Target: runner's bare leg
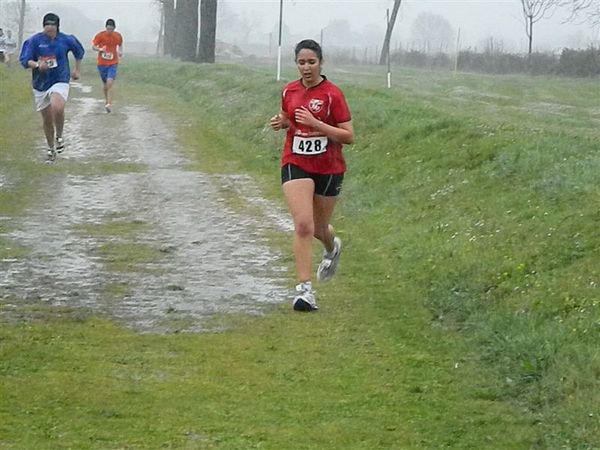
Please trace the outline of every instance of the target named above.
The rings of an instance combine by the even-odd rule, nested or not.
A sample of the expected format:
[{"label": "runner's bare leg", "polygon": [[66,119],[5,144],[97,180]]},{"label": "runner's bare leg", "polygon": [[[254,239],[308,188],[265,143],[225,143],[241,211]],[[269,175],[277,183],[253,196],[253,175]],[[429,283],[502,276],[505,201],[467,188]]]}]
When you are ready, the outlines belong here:
[{"label": "runner's bare leg", "polygon": [[64,119],[65,100],[61,95],[56,93],[51,93],[51,108],[53,112],[53,117],[54,125],[56,132],[56,137],[63,137]]},{"label": "runner's bare leg", "polygon": [[314,234],[313,203],[314,189],[314,183],[312,179],[295,179],[287,182],[283,184],[283,190],[294,224],[294,228],[293,249],[295,258],[298,280],[302,282],[310,281],[312,272],[311,268],[312,262],[312,241]]},{"label": "runner's bare leg", "polygon": [[51,105],[47,106],[47,107],[40,111],[42,116],[43,126],[44,131],[47,142],[49,148],[54,148],[54,137],[55,139],[54,130],[54,124],[53,111]]},{"label": "runner's bare leg", "polygon": [[112,78],[108,78],[105,84],[105,93],[106,103],[110,105],[112,105],[113,96],[113,92],[112,90],[114,81]]}]

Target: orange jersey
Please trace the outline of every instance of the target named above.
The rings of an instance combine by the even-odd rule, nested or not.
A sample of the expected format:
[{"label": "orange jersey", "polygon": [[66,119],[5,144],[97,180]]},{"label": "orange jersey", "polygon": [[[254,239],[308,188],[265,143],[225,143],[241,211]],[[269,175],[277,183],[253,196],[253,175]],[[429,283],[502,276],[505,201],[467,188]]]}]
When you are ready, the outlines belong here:
[{"label": "orange jersey", "polygon": [[110,33],[107,31],[101,31],[93,38],[92,45],[97,48],[103,48],[103,51],[98,52],[97,65],[111,65],[118,64],[119,60],[118,51],[117,47],[123,45],[123,39],[120,33],[115,31]]}]

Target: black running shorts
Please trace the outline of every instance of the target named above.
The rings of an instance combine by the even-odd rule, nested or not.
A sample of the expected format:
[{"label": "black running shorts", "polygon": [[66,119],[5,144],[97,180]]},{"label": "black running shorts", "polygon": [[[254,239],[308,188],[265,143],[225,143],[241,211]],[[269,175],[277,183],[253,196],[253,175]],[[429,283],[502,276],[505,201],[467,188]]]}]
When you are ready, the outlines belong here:
[{"label": "black running shorts", "polygon": [[281,172],[282,184],[283,184],[291,180],[308,178],[313,180],[315,185],[315,194],[317,195],[334,197],[340,195],[344,174],[330,174],[326,175],[322,174],[314,174],[306,172],[297,166],[292,164],[288,164],[282,167]]}]

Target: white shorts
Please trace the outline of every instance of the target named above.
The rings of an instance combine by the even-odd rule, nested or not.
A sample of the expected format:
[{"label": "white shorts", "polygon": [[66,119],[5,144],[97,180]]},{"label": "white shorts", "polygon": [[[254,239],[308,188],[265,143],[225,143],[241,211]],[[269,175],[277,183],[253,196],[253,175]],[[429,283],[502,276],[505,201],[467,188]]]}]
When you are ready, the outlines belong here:
[{"label": "white shorts", "polygon": [[66,103],[67,102],[70,87],[68,83],[57,83],[53,85],[47,90],[43,91],[33,90],[34,98],[34,102],[36,107],[36,111],[40,111],[46,108],[50,105],[51,94],[56,93],[62,96]]}]

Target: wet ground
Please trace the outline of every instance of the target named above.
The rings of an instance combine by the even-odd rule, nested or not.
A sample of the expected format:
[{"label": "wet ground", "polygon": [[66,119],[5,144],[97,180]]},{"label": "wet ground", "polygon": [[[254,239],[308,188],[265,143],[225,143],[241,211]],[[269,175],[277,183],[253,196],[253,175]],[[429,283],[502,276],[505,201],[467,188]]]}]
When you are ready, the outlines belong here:
[{"label": "wet ground", "polygon": [[[290,293],[282,257],[269,246],[264,233],[291,229],[286,214],[260,197],[250,178],[243,176],[210,176],[187,169],[188,163],[177,143],[173,129],[155,112],[138,105],[119,105],[110,115],[104,112],[103,103],[84,86],[76,86],[69,101],[65,129],[66,150],[54,164],[108,164],[114,170],[100,175],[56,174],[40,194],[40,200],[4,237],[32,251],[26,258],[0,261],[0,298],[5,305],[0,312],[0,320],[19,320],[25,311],[48,305],[75,308],[83,313],[108,315],[139,331],[156,333],[201,331],[207,329],[210,318],[222,313],[263,313],[272,305],[287,301]],[[158,257],[126,270],[114,270],[99,250],[108,244],[140,246],[154,250]],[[133,234],[103,236],[82,231],[100,224],[131,223],[139,230]],[[242,197],[243,203],[252,203],[252,215],[230,208],[223,190]],[[5,177],[0,177],[0,189],[7,187]],[[40,128],[40,150],[43,145]],[[131,169],[115,170],[121,166]]]}]

